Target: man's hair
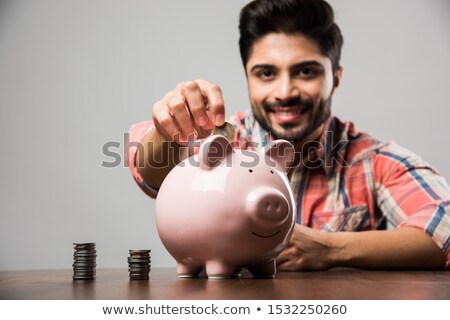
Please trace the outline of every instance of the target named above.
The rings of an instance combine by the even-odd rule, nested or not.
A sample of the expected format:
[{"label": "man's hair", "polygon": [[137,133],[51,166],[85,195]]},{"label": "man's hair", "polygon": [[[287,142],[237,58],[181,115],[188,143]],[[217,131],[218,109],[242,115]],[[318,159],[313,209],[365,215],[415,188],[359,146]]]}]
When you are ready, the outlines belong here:
[{"label": "man's hair", "polygon": [[331,60],[333,72],[337,70],[339,64],[343,42],[343,38],[340,29],[334,21],[334,13],[332,8],[325,0],[254,0],[245,6],[241,11],[239,25],[240,36],[239,43],[241,57],[245,68],[247,62],[251,54],[253,44],[264,36],[270,33],[301,34],[311,39],[316,42],[320,49],[321,53]]}]

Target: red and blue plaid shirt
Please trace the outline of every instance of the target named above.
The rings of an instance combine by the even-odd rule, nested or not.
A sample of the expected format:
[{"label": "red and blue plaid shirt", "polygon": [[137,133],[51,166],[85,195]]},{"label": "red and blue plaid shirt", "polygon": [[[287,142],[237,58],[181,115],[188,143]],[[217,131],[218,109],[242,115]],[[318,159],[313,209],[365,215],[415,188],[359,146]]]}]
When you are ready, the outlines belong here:
[{"label": "red and blue plaid shirt", "polygon": [[[413,227],[424,231],[436,242],[447,258],[446,268],[450,268],[450,189],[444,177],[418,156],[392,142],[382,142],[363,132],[359,132],[351,122],[343,122],[333,116],[327,120],[320,141],[314,148],[315,152],[306,153],[302,162],[288,173],[297,205],[297,222],[312,228],[328,232],[377,230],[386,229],[388,223],[395,227]],[[236,127],[234,146],[253,149],[264,146],[274,138],[256,122],[251,111],[239,112],[228,120]],[[133,177],[144,192],[152,197],[156,197],[157,191],[148,186],[139,174],[135,164],[137,147],[130,143],[129,154],[129,164]],[[140,142],[145,134],[153,128],[150,120],[133,125],[129,133],[130,142]]]}]

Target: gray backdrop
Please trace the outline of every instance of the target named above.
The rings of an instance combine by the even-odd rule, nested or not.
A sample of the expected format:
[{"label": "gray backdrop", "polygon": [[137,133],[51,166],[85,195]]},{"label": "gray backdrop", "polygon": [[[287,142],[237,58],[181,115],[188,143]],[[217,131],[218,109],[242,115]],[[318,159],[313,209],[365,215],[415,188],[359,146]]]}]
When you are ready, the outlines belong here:
[{"label": "gray backdrop", "polygon": [[[123,149],[123,135],[133,122],[149,119],[152,104],[180,81],[202,77],[222,86],[228,114],[248,107],[248,94],[237,46],[238,36],[237,26],[239,9],[248,2],[243,0],[87,1],[36,0],[20,1],[0,1],[0,121],[1,125],[0,200],[0,270],[72,268],[72,242],[97,242],[99,268],[126,267],[127,250],[133,248],[151,248],[153,267],[176,266],[160,243],[154,223],[154,202],[139,191],[126,167],[104,168],[100,163],[113,160],[102,153],[102,146],[109,141],[118,141]],[[343,119],[355,121],[359,128],[383,139],[394,140],[421,155],[450,179],[448,122],[450,118],[447,97],[450,87],[450,0],[382,0],[333,0],[332,4],[345,37],[343,56],[344,75],[342,85],[334,100],[333,111]]]}]

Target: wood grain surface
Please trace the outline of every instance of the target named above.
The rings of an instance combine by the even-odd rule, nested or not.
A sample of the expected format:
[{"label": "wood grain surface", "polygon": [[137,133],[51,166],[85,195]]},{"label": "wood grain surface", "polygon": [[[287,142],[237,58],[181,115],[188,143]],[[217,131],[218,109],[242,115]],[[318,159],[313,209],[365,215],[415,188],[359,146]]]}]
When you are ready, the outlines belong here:
[{"label": "wood grain surface", "polygon": [[72,270],[14,271],[0,271],[0,299],[32,300],[37,299],[47,300],[98,299],[110,300],[145,299],[183,300],[210,299],[250,299],[255,300],[278,299],[351,299],[450,299],[450,271],[371,271],[355,269],[336,269],[318,272],[279,272],[274,279],[254,279],[247,277],[223,280],[209,280],[203,277],[190,279],[178,279],[175,269],[151,269],[149,280],[130,280],[126,269],[98,269],[96,280],[72,280]]}]

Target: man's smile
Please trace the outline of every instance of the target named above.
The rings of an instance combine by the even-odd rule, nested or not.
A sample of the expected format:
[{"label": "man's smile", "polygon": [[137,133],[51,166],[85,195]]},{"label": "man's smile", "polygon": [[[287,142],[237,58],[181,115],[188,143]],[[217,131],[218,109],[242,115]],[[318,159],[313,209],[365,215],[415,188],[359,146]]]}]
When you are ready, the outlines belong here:
[{"label": "man's smile", "polygon": [[278,123],[283,124],[296,122],[301,119],[302,115],[308,110],[308,108],[303,106],[296,106],[292,107],[276,107],[270,108],[270,112]]}]

